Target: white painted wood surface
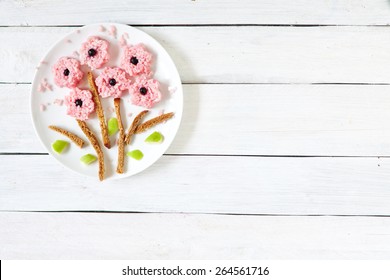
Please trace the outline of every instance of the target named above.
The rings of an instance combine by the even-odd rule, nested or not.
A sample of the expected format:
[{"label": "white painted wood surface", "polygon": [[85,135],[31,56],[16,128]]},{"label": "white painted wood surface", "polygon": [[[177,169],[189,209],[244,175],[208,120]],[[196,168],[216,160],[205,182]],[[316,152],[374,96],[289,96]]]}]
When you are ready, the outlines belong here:
[{"label": "white painted wood surface", "polygon": [[[384,27],[349,26],[313,27],[216,26],[205,26],[203,27],[142,27],[141,29],[156,38],[166,49],[176,63],[182,79],[186,83],[378,83],[389,83],[390,62],[390,53],[387,47],[390,43],[388,29]],[[0,48],[0,57],[2,64],[0,71],[0,82],[31,82],[36,67],[49,48],[64,35],[76,29],[75,27],[24,27],[0,28],[1,43]]]},{"label": "white painted wood surface", "polygon": [[390,24],[390,2],[385,0],[296,0],[293,4],[288,0],[263,0],[259,1],[253,0],[215,0],[211,1],[201,0],[156,0],[150,1],[136,0],[130,1],[112,0],[94,1],[88,0],[84,1],[70,0],[66,1],[54,0],[47,1],[27,0],[1,0],[0,5],[0,25],[75,25],[86,24],[104,21],[109,21],[133,24],[160,24],[164,25],[179,24],[300,24],[377,25]]},{"label": "white painted wood surface", "polygon": [[[386,85],[371,86],[366,85],[250,85],[191,84],[184,86],[184,111],[182,124],[176,139],[167,153],[174,154],[266,155],[374,156],[385,156],[390,154],[390,122],[382,121],[390,118],[390,86]],[[3,106],[0,127],[7,127],[7,137],[0,137],[0,153],[16,153],[21,152],[38,153],[47,152],[36,137],[30,121],[29,97],[30,85],[0,84],[0,102]]]},{"label": "white painted wood surface", "polygon": [[[299,0],[292,3],[286,0],[242,1],[225,0],[221,1],[58,1],[2,0],[0,5],[0,125],[2,132],[0,139],[0,258],[81,258],[173,259],[218,258],[348,259],[389,258],[390,174],[390,113],[389,75],[390,71],[389,32],[390,16],[390,2],[382,0]],[[177,65],[185,85],[184,119],[179,134],[166,155],[145,172],[124,180],[99,183],[96,179],[83,177],[65,169],[50,156],[27,153],[45,153],[31,127],[29,111],[29,88],[36,66],[52,44],[79,25],[104,21],[133,24],[154,37],[165,47]],[[19,211],[82,211],[99,213],[35,213]],[[275,214],[284,216],[248,216],[248,214]],[[155,212],[207,214],[159,214]],[[241,215],[212,215],[216,213],[232,213]],[[119,214],[98,211],[128,212]],[[331,215],[326,217],[306,215]]]},{"label": "white painted wood surface", "polygon": [[6,171],[2,174],[0,193],[0,210],[35,210],[46,211],[67,210],[167,212],[211,213],[270,214],[304,215],[309,214],[338,215],[390,215],[390,158],[292,158],[208,156],[165,156],[144,172],[122,180],[99,182],[97,178],[88,178],[70,171],[61,166],[51,157],[44,155],[28,156],[6,155],[0,157],[0,170]]},{"label": "white painted wood surface", "polygon": [[4,241],[0,249],[0,257],[4,255],[11,259],[174,259],[343,259],[387,259],[390,248],[390,218],[344,217],[276,217],[246,216],[195,215],[159,214],[131,214],[59,213],[0,213],[0,240]]}]

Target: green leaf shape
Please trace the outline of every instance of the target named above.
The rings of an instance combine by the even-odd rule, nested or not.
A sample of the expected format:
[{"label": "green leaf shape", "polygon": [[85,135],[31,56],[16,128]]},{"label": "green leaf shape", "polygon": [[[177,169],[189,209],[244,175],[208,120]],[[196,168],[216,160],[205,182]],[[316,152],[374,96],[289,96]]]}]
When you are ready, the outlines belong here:
[{"label": "green leaf shape", "polygon": [[84,155],[80,158],[80,160],[81,162],[87,165],[88,165],[96,161],[97,159],[98,158],[94,155],[90,154],[86,154]]},{"label": "green leaf shape", "polygon": [[164,139],[164,136],[159,132],[156,131],[154,132],[148,136],[145,140],[145,142],[150,143],[162,143]]},{"label": "green leaf shape", "polygon": [[111,136],[118,132],[119,128],[118,127],[118,121],[117,119],[113,117],[114,118],[110,118],[108,122],[108,132],[110,136]]},{"label": "green leaf shape", "polygon": [[63,153],[64,150],[69,146],[69,142],[68,142],[64,140],[57,140],[53,143],[52,144],[52,148],[55,152],[59,154]]},{"label": "green leaf shape", "polygon": [[127,155],[137,160],[141,160],[142,159],[144,155],[143,154],[140,150],[136,149],[138,150],[133,150],[127,153]]}]

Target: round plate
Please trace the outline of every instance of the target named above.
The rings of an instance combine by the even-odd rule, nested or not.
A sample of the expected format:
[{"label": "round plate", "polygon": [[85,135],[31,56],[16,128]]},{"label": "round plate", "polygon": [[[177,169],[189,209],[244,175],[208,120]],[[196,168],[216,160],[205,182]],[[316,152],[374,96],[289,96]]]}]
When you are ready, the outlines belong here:
[{"label": "round plate", "polygon": [[[183,95],[180,77],[172,60],[166,51],[155,39],[138,29],[122,24],[105,23],[85,26],[67,35],[54,45],[45,56],[38,67],[32,86],[31,99],[31,107],[32,117],[35,129],[40,139],[50,154],[67,167],[79,173],[98,178],[98,162],[87,165],[80,162],[80,157],[88,153],[96,155],[95,151],[79,127],[76,120],[66,114],[66,106],[60,103],[71,90],[67,88],[61,88],[55,85],[52,68],[59,58],[63,56],[78,58],[78,52],[82,44],[90,36],[97,36],[109,42],[110,61],[103,66],[118,66],[122,54],[121,47],[124,41],[129,45],[135,45],[141,42],[153,56],[152,70],[154,74],[153,78],[159,81],[162,95],[162,100],[154,106],[144,118],[143,122],[164,113],[174,112],[174,117],[166,122],[158,125],[145,132],[134,136],[131,144],[125,147],[126,152],[137,149],[141,150],[144,155],[143,159],[138,161],[125,155],[125,174],[119,174],[115,173],[117,162],[117,142],[118,133],[110,137],[112,148],[107,150],[102,144],[102,138],[96,113],[91,114],[87,124],[98,138],[104,154],[106,170],[105,179],[121,178],[130,176],[142,171],[159,159],[168,148],[175,136],[179,127],[182,115],[183,103]],[[124,127],[126,132],[137,114],[145,109],[131,103],[129,93],[122,95],[121,112]],[[58,126],[76,134],[85,140],[88,144],[81,149],[63,135],[49,129],[49,125]],[[115,117],[113,98],[101,98],[106,120]],[[52,150],[51,145],[55,140],[67,140],[70,144],[62,154],[58,154]],[[164,137],[164,141],[159,144],[150,144],[145,142],[145,138],[155,131],[160,132]],[[82,69],[85,74],[78,87],[82,89],[88,89],[87,74],[88,68],[82,65]],[[53,90],[48,89],[43,92],[38,88],[46,80]],[[100,69],[93,71],[95,78],[100,73]]]}]

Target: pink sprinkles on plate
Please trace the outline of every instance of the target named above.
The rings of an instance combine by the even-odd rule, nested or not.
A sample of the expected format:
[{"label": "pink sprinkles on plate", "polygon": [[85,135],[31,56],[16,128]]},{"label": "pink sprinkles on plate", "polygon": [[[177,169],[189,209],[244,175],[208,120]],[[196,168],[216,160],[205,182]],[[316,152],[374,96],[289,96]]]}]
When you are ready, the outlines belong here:
[{"label": "pink sprinkles on plate", "polygon": [[177,91],[177,87],[175,86],[171,86],[167,88],[169,89],[168,90],[170,94],[172,94],[176,92]]},{"label": "pink sprinkles on plate", "polygon": [[62,100],[64,99],[55,99],[53,103],[54,104],[60,106],[62,106],[64,101]]},{"label": "pink sprinkles on plate", "polygon": [[122,48],[123,47],[127,45],[127,42],[123,34],[122,34],[119,40],[119,44]]},{"label": "pink sprinkles on plate", "polygon": [[116,28],[113,24],[111,27],[110,25],[109,33],[112,37],[116,38],[117,29]]},{"label": "pink sprinkles on plate", "polygon": [[46,91],[47,90],[52,91],[53,89],[52,85],[48,83],[47,79],[46,78],[42,80],[38,86],[37,91],[38,89],[38,92],[42,93]]}]

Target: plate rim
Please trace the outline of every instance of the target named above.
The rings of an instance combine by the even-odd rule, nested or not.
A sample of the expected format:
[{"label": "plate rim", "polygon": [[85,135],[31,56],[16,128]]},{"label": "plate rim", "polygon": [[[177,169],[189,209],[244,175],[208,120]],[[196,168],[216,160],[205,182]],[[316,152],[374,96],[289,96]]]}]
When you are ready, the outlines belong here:
[{"label": "plate rim", "polygon": [[[183,84],[179,72],[175,63],[171,56],[161,44],[159,41],[152,36],[136,27],[127,24],[114,22],[102,22],[98,23],[95,23],[83,25],[73,30],[68,32],[63,36],[59,39],[52,43],[48,49],[41,58],[41,61],[48,56],[51,51],[67,37],[74,33],[76,30],[80,30],[84,28],[89,27],[95,26],[97,27],[101,26],[114,25],[132,29],[137,32],[141,32],[142,34],[158,44],[167,57],[172,61],[174,67],[175,73],[178,78],[180,83],[174,86],[180,87],[181,95],[180,109],[178,113],[180,112],[180,118],[177,122],[177,128],[174,132],[172,139],[160,156],[155,159],[151,164],[140,170],[134,173],[130,174],[120,174],[120,176],[112,176],[106,177],[101,182],[117,180],[122,179],[129,178],[141,173],[153,165],[165,155],[163,154],[167,151],[174,141],[181,126],[184,108],[184,101]],[[34,86],[37,82],[39,69],[38,67],[34,74],[31,85],[29,103],[30,101],[30,117],[35,133],[39,140],[42,146],[43,146],[50,156],[50,158],[54,158],[56,162],[58,162],[63,166],[75,173],[82,176],[86,176],[90,178],[96,178],[98,181],[98,176],[79,172],[67,165],[57,158],[52,150],[47,148],[41,136],[38,132],[34,115],[34,111],[38,109],[33,108],[33,104]],[[99,144],[102,145],[100,137],[99,139]],[[175,117],[176,119],[177,112],[175,112]]]}]

